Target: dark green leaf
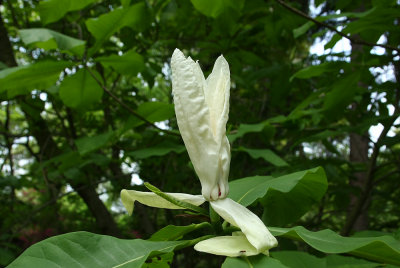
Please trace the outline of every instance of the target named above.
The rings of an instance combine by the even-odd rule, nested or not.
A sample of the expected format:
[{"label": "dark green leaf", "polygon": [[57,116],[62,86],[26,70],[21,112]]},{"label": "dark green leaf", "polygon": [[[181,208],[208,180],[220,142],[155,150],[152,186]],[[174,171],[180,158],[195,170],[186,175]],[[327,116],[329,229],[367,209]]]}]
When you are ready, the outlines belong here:
[{"label": "dark green leaf", "polygon": [[261,132],[267,124],[266,122],[260,122],[262,123],[254,124],[241,124],[236,132],[236,133],[228,135],[228,140],[229,138],[230,143],[232,143],[237,139],[243,137],[245,134],[255,132]]},{"label": "dark green leaf", "polygon": [[279,167],[288,166],[288,163],[272,151],[268,149],[252,149],[241,147],[240,146],[239,150],[247,153],[254,159],[256,159],[261,158],[270,163],[274,165]]},{"label": "dark green leaf", "polygon": [[62,82],[59,89],[59,94],[61,99],[67,107],[76,108],[87,108],[100,100],[103,94],[103,90],[100,86],[96,81],[86,69],[80,69],[74,74],[65,78]]},{"label": "dark green leaf", "polygon": [[74,141],[77,147],[78,151],[80,155],[84,155],[88,153],[98,149],[104,146],[108,143],[110,139],[113,135],[113,131],[110,131],[105,133],[90,137],[84,137]]},{"label": "dark green leaf", "polygon": [[180,153],[184,152],[185,151],[185,147],[183,145],[171,143],[172,142],[164,142],[152,147],[148,147],[144,149],[142,149],[127,153],[127,155],[128,155],[137,159],[142,159],[154,156],[162,156],[167,154],[171,152]]},{"label": "dark green leaf", "polygon": [[95,60],[100,61],[103,66],[108,67],[112,67],[116,71],[121,74],[130,75],[135,75],[144,69],[144,61],[142,56],[137,53],[133,50],[131,50],[120,56],[118,55],[112,55],[105,57],[99,57]]},{"label": "dark green leaf", "polygon": [[207,222],[202,222],[204,223],[197,224],[193,224],[185,226],[179,226],[169,225],[161,229],[155,233],[151,236],[150,241],[173,241],[181,239],[184,235],[193,231],[203,228],[207,227],[211,227],[209,223]]},{"label": "dark green leaf", "polygon": [[227,257],[226,259],[222,265],[221,268],[266,268],[264,267],[273,268],[287,268],[287,266],[283,265],[279,260],[260,254],[261,255],[250,257],[237,258]]},{"label": "dark green leaf", "polygon": [[97,18],[89,19],[86,21],[86,25],[90,33],[96,38],[96,42],[94,46],[89,50],[91,54],[95,53],[101,46],[104,42],[108,40],[113,34],[123,27],[127,26],[135,30],[141,30],[148,25],[148,10],[143,2],[124,8],[118,8],[106,14],[104,14]]},{"label": "dark green leaf", "polygon": [[330,230],[323,230],[316,232],[310,231],[301,226],[290,228],[286,228],[268,227],[274,236],[281,236],[292,239],[302,241],[319,251],[332,254],[346,253],[361,257],[375,261],[389,264],[400,265],[400,241],[397,240],[390,236],[370,237],[361,238],[343,237]]}]

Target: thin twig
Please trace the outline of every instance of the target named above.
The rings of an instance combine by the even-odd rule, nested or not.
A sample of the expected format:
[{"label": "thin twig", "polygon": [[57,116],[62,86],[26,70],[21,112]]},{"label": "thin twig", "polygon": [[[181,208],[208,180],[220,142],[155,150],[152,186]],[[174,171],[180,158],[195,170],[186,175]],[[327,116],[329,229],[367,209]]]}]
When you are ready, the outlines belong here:
[{"label": "thin twig", "polygon": [[181,136],[179,134],[172,131],[166,130],[159,127],[142,116],[132,109],[126,104],[116,96],[105,86],[99,80],[87,66],[86,65],[86,69],[89,73],[102,88],[106,93],[122,106],[132,114],[147,124],[165,133],[177,136]]},{"label": "thin twig", "polygon": [[319,21],[311,17],[299,10],[289,5],[282,0],[276,0],[278,3],[290,11],[316,24],[329,29],[334,32],[343,37],[347,39],[352,43],[354,44],[358,44],[372,47],[376,46],[391,50],[400,53],[400,49],[389,45],[383,44],[379,44],[367,42],[362,40],[358,40],[338,30],[334,27],[327,24]]}]

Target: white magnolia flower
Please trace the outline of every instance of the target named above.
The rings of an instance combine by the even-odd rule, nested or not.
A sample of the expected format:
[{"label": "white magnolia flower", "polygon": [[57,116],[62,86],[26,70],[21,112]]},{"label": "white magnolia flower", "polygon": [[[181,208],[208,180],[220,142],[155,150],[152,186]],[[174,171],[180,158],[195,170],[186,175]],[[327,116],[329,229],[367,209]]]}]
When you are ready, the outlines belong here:
[{"label": "white magnolia flower", "polygon": [[[222,55],[216,61],[212,72],[206,80],[198,63],[193,61],[190,57],[186,58],[180,50],[176,49],[171,58],[172,76],[172,83],[175,108],[179,129],[193,165],[202,185],[202,195],[192,195],[181,193],[166,193],[174,198],[198,206],[209,200],[212,207],[225,221],[238,228],[242,231],[236,232],[231,236],[220,236],[202,241],[195,245],[196,250],[213,254],[233,257],[240,256],[250,256],[262,253],[267,254],[270,248],[277,246],[277,241],[258,217],[245,207],[227,197],[229,190],[228,181],[230,158],[230,146],[226,136],[226,124],[228,119],[229,105],[230,75],[229,66]],[[153,207],[173,209],[183,209],[178,205],[174,204],[152,192],[142,192],[131,190],[122,190],[121,195],[122,202],[131,215],[135,201]]]}]

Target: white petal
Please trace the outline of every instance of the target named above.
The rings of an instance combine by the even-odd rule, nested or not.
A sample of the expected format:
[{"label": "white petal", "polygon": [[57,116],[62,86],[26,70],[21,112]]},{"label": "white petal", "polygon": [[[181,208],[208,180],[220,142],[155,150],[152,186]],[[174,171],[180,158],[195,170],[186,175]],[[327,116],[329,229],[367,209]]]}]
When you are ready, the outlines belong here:
[{"label": "white petal", "polygon": [[214,65],[212,73],[209,76],[206,81],[205,94],[205,99],[209,109],[211,118],[210,122],[213,133],[217,140],[221,140],[225,136],[226,130],[226,125],[228,118],[229,107],[230,85],[230,73],[229,66],[225,58],[221,55],[216,61]]},{"label": "white petal", "polygon": [[204,97],[205,80],[199,65],[190,58],[185,58],[182,52],[176,49],[173,54],[171,59],[172,77],[172,85],[174,98],[175,110],[179,129],[183,139],[190,158],[201,183],[203,196],[208,200],[215,200],[219,198],[219,179],[221,172],[221,165],[219,156],[220,150],[220,144],[215,141],[210,125],[210,113]]},{"label": "white petal", "polygon": [[[121,199],[123,204],[127,210],[129,214],[132,214],[134,206],[134,202],[137,201],[143,204],[148,206],[160,208],[175,209],[183,209],[183,208],[172,203],[159,196],[152,192],[144,192],[132,190],[125,190],[125,189],[121,191]],[[199,206],[205,202],[204,196],[200,195],[193,195],[181,193],[166,193],[177,199],[194,205]]]},{"label": "white petal", "polygon": [[238,227],[243,232],[247,239],[257,250],[260,253],[264,252],[269,249],[275,247],[278,243],[276,239],[269,231],[260,218],[245,207],[234,201],[228,198],[225,198],[210,202],[214,210],[225,220],[234,226]]},{"label": "white petal", "polygon": [[[198,251],[212,254],[217,255],[227,256],[231,257],[248,256],[258,255],[260,252],[253,246],[248,241],[245,236],[221,236],[215,237],[210,239],[204,240],[198,243],[193,248]],[[268,251],[264,252],[264,253],[268,254]]]}]

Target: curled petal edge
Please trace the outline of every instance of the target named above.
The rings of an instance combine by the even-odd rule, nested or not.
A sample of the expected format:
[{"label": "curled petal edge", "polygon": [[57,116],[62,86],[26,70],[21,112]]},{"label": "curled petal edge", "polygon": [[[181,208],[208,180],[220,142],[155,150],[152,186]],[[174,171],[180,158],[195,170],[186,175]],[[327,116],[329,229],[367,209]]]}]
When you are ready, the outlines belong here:
[{"label": "curled petal edge", "polygon": [[213,208],[221,217],[232,225],[238,227],[243,233],[246,237],[249,243],[256,248],[258,252],[263,252],[278,245],[276,238],[272,235],[264,224],[258,216],[245,207],[236,202],[229,198],[225,198],[210,202],[210,203]]},{"label": "curled petal edge", "polygon": [[[151,207],[171,209],[185,209],[172,203],[152,192],[144,192],[132,190],[125,190],[125,189],[121,191],[121,199],[124,206],[130,215],[133,213],[135,200],[140,203]],[[178,200],[186,202],[196,206],[199,206],[205,202],[204,196],[200,195],[193,195],[182,193],[165,193],[171,196]]]}]

